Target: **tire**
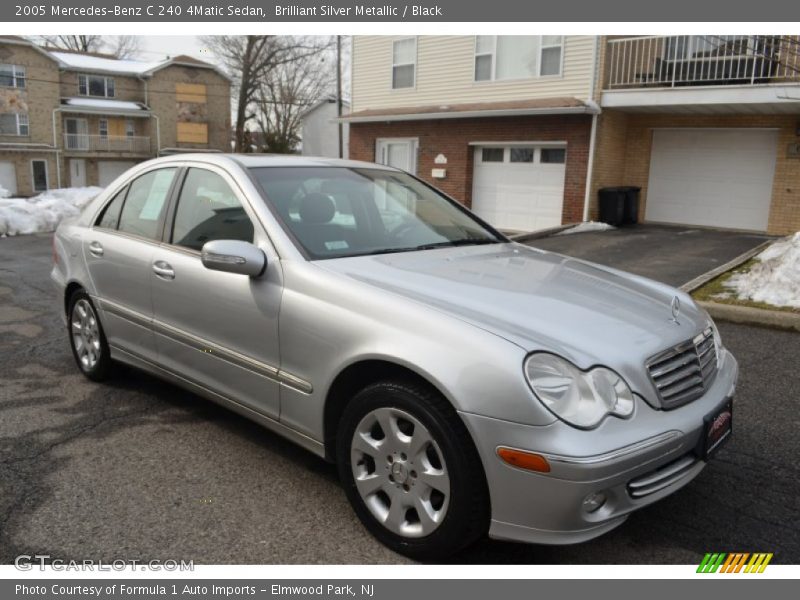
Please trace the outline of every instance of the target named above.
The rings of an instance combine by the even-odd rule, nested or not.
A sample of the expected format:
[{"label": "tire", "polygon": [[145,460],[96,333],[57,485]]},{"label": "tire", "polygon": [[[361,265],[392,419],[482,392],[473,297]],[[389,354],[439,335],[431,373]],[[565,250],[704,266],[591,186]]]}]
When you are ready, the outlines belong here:
[{"label": "tire", "polygon": [[423,385],[402,381],[386,381],[369,385],[358,393],[346,407],[337,434],[337,466],[346,494],[361,521],[377,539],[394,551],[419,560],[439,560],[468,546],[486,533],[489,523],[489,495],[482,464],[468,432],[451,405],[435,391]]},{"label": "tire", "polygon": [[72,353],[78,367],[85,376],[93,381],[99,382],[109,378],[113,364],[105,334],[96,310],[88,294],[82,290],[76,290],[69,299],[67,314],[67,331]]}]

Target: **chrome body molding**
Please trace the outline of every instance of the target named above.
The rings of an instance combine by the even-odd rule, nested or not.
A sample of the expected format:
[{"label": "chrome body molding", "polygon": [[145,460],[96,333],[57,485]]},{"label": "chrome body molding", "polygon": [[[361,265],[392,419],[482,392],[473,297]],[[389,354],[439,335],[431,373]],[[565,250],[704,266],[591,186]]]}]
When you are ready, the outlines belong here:
[{"label": "chrome body molding", "polygon": [[150,329],[154,332],[165,336],[203,352],[208,352],[220,359],[268,378],[306,394],[310,394],[314,391],[311,383],[279,368],[262,362],[179,329],[131,310],[117,303],[104,299],[93,297],[94,301],[98,303],[103,311]]},{"label": "chrome body molding", "polygon": [[149,372],[166,379],[177,385],[181,386],[210,400],[231,409],[240,414],[285,437],[321,457],[325,458],[325,449],[323,443],[239,403],[232,399],[206,387],[187,377],[176,373],[152,362],[136,353],[113,346],[109,346],[113,358]]}]

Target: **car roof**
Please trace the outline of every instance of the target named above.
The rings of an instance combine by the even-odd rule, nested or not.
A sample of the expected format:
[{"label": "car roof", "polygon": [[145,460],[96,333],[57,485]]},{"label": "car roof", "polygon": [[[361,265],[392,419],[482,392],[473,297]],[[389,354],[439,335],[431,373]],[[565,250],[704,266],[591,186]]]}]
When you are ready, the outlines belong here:
[{"label": "car roof", "polygon": [[368,162],[333,158],[292,155],[268,154],[204,153],[187,153],[185,154],[174,154],[162,158],[169,160],[196,160],[202,162],[222,163],[233,161],[246,168],[263,167],[333,167],[356,168],[378,168],[395,171],[399,170],[395,168]]}]

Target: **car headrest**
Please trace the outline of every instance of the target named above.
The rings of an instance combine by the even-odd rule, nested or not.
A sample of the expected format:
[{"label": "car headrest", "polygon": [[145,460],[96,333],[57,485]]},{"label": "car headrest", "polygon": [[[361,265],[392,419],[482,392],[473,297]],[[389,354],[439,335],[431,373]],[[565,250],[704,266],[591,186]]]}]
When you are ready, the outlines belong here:
[{"label": "car headrest", "polygon": [[334,217],[336,213],[336,206],[334,201],[330,196],[319,193],[310,193],[301,199],[299,207],[299,215],[303,223],[310,224],[322,224],[329,223]]}]

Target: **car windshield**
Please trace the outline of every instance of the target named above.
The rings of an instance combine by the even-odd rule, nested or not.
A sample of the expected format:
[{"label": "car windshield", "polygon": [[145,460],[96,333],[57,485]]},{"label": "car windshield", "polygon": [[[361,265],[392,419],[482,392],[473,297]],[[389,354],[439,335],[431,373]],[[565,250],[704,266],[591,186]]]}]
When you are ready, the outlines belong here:
[{"label": "car windshield", "polygon": [[503,237],[480,222],[459,205],[408,174],[376,168],[312,167],[257,167],[250,170],[265,192],[266,200],[310,258],[317,259],[421,250],[450,246],[488,244],[506,242]]}]

